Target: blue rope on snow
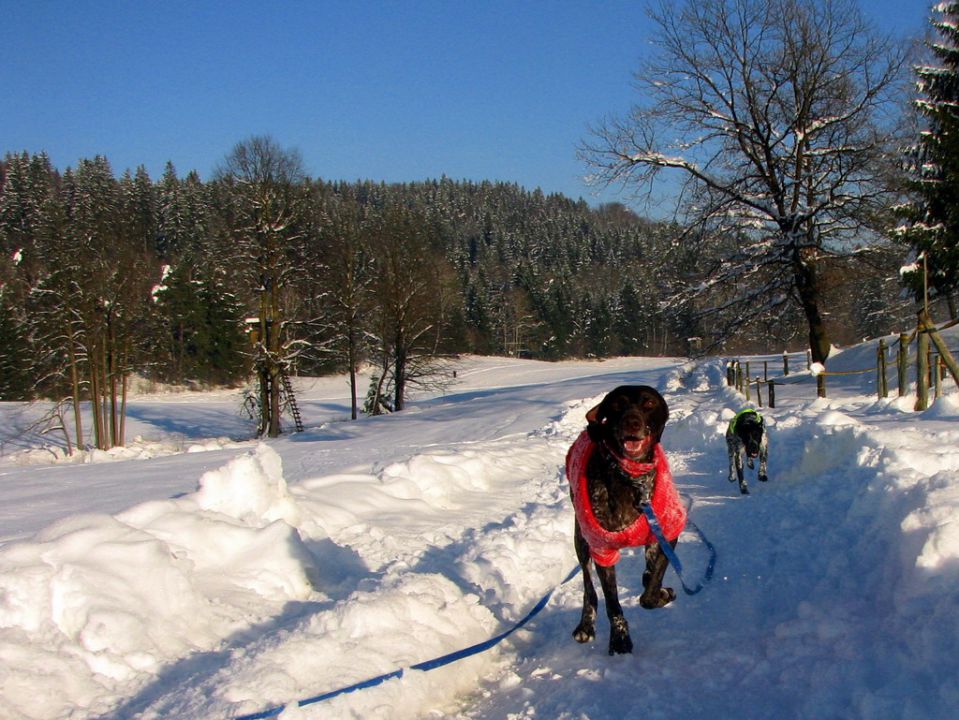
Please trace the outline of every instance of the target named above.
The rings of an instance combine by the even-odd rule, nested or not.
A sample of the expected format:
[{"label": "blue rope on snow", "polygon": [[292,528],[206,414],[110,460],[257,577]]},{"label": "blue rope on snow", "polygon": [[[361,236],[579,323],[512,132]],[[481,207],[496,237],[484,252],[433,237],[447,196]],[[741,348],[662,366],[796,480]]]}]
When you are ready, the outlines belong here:
[{"label": "blue rope on snow", "polygon": [[687,521],[687,527],[692,528],[704,543],[711,554],[703,578],[695,588],[691,588],[687,585],[684,575],[682,564],[673,547],[665,537],[660,524],[650,504],[644,504],[642,509],[650,527],[660,546],[679,578],[684,591],[688,595],[694,595],[700,592],[712,578],[714,572],[717,555],[716,549],[697,526],[691,521]]},{"label": "blue rope on snow", "polygon": [[[525,617],[505,631],[485,641],[436,658],[412,665],[409,669],[425,671],[433,670],[487,650],[498,644],[525,625],[545,608],[556,589],[555,587],[544,595]],[[356,691],[376,686],[388,680],[400,678],[405,674],[403,668],[359,682],[355,684],[296,702],[297,707],[303,707]],[[238,716],[233,720],[265,720],[279,715],[285,709],[285,705],[246,715]],[[577,565],[559,585],[566,584],[580,571]]]},{"label": "blue rope on snow", "polygon": [[[525,625],[545,608],[557,588],[570,581],[580,570],[578,564],[564,579],[560,585],[546,593],[526,615],[509,629],[487,640],[448,654],[409,666],[411,670],[429,671],[486,651],[498,644]],[[687,521],[687,527],[692,527],[706,546],[710,553],[710,558],[702,581],[693,590],[688,587],[684,578],[682,564],[671,545],[665,538],[659,522],[650,505],[643,505],[643,511],[656,538],[680,579],[684,590],[689,595],[694,595],[701,591],[713,576],[717,555],[716,549],[694,523]],[[377,686],[388,680],[402,678],[405,672],[402,668],[345,687],[295,702],[299,708],[331,699],[338,696]],[[282,705],[255,713],[235,717],[234,720],[265,720],[280,715],[287,705]]]}]

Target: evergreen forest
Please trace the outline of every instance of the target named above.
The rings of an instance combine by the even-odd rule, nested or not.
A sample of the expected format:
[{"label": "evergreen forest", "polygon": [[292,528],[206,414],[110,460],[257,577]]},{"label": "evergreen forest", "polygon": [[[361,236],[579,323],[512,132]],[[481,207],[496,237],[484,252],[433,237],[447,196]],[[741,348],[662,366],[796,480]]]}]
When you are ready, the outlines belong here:
[{"label": "evergreen forest", "polygon": [[[286,212],[267,261],[262,243],[249,242],[242,210],[244,183],[225,176],[205,182],[193,171],[181,178],[171,164],[156,181],[142,168],[116,177],[106,157],[91,157],[60,174],[45,154],[8,154],[0,166],[0,363],[0,398],[7,400],[70,395],[79,378],[106,383],[131,372],[162,382],[201,386],[244,383],[252,369],[257,327],[246,320],[258,316],[265,282],[281,287],[274,312],[282,312],[284,361],[292,373],[323,373],[395,353],[396,315],[404,312],[410,358],[464,353],[499,354],[548,359],[689,353],[691,338],[704,338],[704,348],[731,352],[803,349],[801,316],[762,317],[730,337],[715,337],[688,306],[676,307],[669,300],[723,258],[720,244],[714,258],[684,254],[678,224],[644,218],[619,203],[598,205],[504,183],[455,181],[447,178],[404,184],[324,181],[301,176],[284,179]],[[884,264],[833,269],[830,305],[840,343],[895,329],[897,256]],[[267,142],[272,154],[290,155]]]}]

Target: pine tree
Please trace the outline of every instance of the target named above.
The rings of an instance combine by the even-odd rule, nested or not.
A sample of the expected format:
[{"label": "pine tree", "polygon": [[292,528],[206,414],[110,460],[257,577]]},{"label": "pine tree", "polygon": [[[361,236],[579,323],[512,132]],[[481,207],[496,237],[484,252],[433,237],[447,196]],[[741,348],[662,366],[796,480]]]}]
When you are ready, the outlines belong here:
[{"label": "pine tree", "polygon": [[31,291],[45,272],[44,251],[44,210],[53,191],[54,174],[45,155],[31,157],[26,153],[8,156],[4,164],[5,170],[0,188],[0,349],[0,399],[29,399],[36,393],[36,379],[44,374],[34,339],[34,322],[26,307]]},{"label": "pine tree", "polygon": [[[930,20],[938,35],[938,40],[928,43],[929,50],[937,62],[916,67],[917,85],[920,95],[914,102],[914,107],[925,124],[916,144],[909,150],[910,189],[914,192],[915,200],[898,208],[898,213],[907,223],[900,229],[901,237],[915,249],[917,257],[923,258],[928,272],[928,286],[937,293],[949,297],[959,288],[959,2],[943,2],[933,9],[938,15]],[[904,280],[921,300],[924,293],[923,273],[919,264],[919,270],[906,274]],[[956,315],[954,304],[950,303],[952,315]]]}]

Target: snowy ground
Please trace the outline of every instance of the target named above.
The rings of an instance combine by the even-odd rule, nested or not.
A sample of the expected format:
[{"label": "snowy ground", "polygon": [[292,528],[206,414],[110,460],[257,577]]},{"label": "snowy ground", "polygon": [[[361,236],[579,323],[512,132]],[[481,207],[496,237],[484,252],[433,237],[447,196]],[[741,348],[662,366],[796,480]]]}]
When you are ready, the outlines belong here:
[{"label": "snowy ground", "polygon": [[[393,416],[348,422],[345,380],[299,381],[306,432],[263,443],[251,442],[234,393],[140,396],[130,407],[130,450],[56,460],[55,436],[25,432],[36,408],[0,404],[0,718],[230,718],[270,711],[281,718],[586,718],[953,718],[959,703],[959,393],[953,388],[927,412],[912,412],[912,400],[876,400],[871,374],[829,377],[830,400],[818,400],[807,372],[778,389],[776,410],[763,410],[771,431],[770,481],[743,497],[726,479],[725,425],[743,400],[724,385],[722,362],[643,359],[554,364],[495,358],[464,358],[454,387]],[[562,456],[584,424],[583,415],[608,389],[623,383],[649,383],[664,391],[673,412],[663,440],[692,520],[717,550],[716,575],[703,591],[655,612],[640,608],[642,559],[626,556],[620,566],[621,593],[636,647],[633,656],[607,656],[607,624],[601,615],[596,643],[578,646],[570,636],[580,610],[581,580],[562,581],[575,564]],[[407,668],[489,639],[510,628],[550,591],[554,593],[542,613],[493,649],[427,672]],[[676,548],[692,584],[702,577],[708,556],[697,535],[687,531]],[[404,668],[402,676],[364,690],[301,706],[296,702]],[[836,355],[829,371],[859,369],[874,364],[874,346],[866,345]]]}]

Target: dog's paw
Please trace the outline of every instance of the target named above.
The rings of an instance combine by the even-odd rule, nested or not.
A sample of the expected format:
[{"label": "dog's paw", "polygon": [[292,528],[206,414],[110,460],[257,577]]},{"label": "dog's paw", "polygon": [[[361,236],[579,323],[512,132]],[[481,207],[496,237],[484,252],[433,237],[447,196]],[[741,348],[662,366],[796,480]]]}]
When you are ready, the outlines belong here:
[{"label": "dog's paw", "polygon": [[631,653],[633,649],[633,644],[629,634],[627,620],[622,616],[611,618],[611,632],[609,644],[609,655]]},{"label": "dog's paw", "polygon": [[645,592],[640,598],[640,605],[645,609],[655,609],[664,607],[676,599],[676,593],[672,588],[666,587],[660,587],[658,592],[654,593]]},{"label": "dog's paw", "polygon": [[763,474],[762,474],[758,476],[758,480],[761,482],[767,482],[768,480],[768,476]]},{"label": "dog's paw", "polygon": [[750,494],[749,493],[748,486],[744,483],[740,483],[739,487],[741,494],[746,495]]},{"label": "dog's paw", "polygon": [[587,643],[593,641],[595,638],[595,626],[588,626],[582,623],[580,623],[572,633],[573,638],[579,643]]}]

